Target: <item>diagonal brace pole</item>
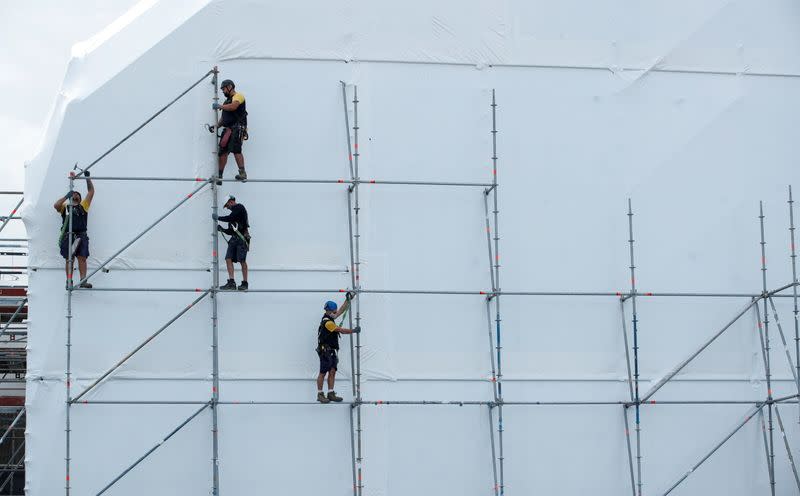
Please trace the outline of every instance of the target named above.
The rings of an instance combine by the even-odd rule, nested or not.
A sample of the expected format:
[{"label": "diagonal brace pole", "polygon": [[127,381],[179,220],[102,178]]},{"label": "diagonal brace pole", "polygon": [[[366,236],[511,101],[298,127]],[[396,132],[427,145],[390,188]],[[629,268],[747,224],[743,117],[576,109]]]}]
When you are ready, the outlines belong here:
[{"label": "diagonal brace pole", "polygon": [[800,491],[800,478],[798,474],[794,459],[784,427],[779,411],[777,403],[774,407],[779,426],[784,443],[788,458],[799,493]]},{"label": "diagonal brace pole", "polygon": [[25,297],[20,303],[1,331],[0,332],[0,337],[2,337],[11,324],[27,303],[29,298]]},{"label": "diagonal brace pole", "polygon": [[98,385],[107,377],[119,368],[135,354],[139,351],[186,313],[196,304],[209,294],[211,291],[210,289],[205,291],[197,298],[146,339],[96,380],[76,397],[71,400],[71,403],[75,403]]},{"label": "diagonal brace pole", "polygon": [[8,217],[6,217],[3,221],[2,225],[0,225],[0,231],[1,233],[13,216],[17,211],[18,209],[22,204],[25,198],[21,198],[14,208],[12,210]]},{"label": "diagonal brace pole", "polygon": [[204,410],[210,406],[210,401],[201,407],[174,429],[170,433],[154,446],[121,473],[102,489],[98,492],[96,496],[100,496],[104,493],[140,463],[161,446],[196,417]]},{"label": "diagonal brace pole", "polygon": [[4,433],[0,439],[0,446],[2,444],[25,413],[25,408],[23,407]]},{"label": "diagonal brace pole", "polygon": [[695,358],[736,322],[753,306],[763,298],[759,297],[754,299],[732,319],[714,335],[700,346],[699,348],[683,361],[667,375],[656,383],[649,391],[644,394],[640,401],[645,402],[670,380],[674,377]]},{"label": "diagonal brace pole", "polygon": [[800,380],[794,367],[790,352],[781,323],[779,319],[778,313],[772,297],[768,298],[772,310],[775,323],[778,329],[787,359],[788,360],[789,368],[796,382],[798,394],[800,394]]},{"label": "diagonal brace pole", "polygon": [[81,177],[85,171],[87,171],[96,164],[111,153],[134,135],[184,96],[190,91],[210,76],[216,72],[212,69],[207,72],[198,80],[181,93],[171,101],[160,109],[154,114],[122,139],[84,168],[76,177]]},{"label": "diagonal brace pole", "polygon": [[86,282],[95,274],[101,270],[115,258],[143,236],[163,220],[191,198],[203,188],[209,184],[209,180],[205,180],[200,186],[196,188],[184,198],[136,236],[114,254],[88,274],[80,283]]},{"label": "diagonal brace pole", "polygon": [[761,403],[750,410],[741,422],[737,424],[733,430],[728,434],[718,443],[703,457],[682,476],[667,490],[662,494],[665,496],[670,493],[698,468],[732,437],[758,413],[762,410],[766,403]]}]

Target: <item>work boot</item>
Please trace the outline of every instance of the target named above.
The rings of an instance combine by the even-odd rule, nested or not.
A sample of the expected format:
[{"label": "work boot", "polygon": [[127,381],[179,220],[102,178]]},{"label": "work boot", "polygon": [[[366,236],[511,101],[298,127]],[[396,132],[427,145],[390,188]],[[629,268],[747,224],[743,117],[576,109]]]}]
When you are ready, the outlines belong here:
[{"label": "work boot", "polygon": [[220,186],[223,184],[222,179],[223,175],[222,171],[218,171],[218,173],[214,176],[216,184],[219,186]]},{"label": "work boot", "polygon": [[332,391],[329,391],[327,395],[327,399],[330,401],[336,402],[340,402],[344,399],[341,397],[336,396],[336,395],[335,391],[331,390]]},{"label": "work boot", "polygon": [[81,288],[87,289],[91,289],[93,287],[91,283],[86,282],[82,282],[79,286]]},{"label": "work boot", "polygon": [[237,288],[236,284],[234,279],[228,279],[226,284],[221,286],[220,287],[221,290],[236,290]]},{"label": "work boot", "polygon": [[247,180],[247,174],[245,170],[246,169],[239,169],[239,174],[235,175],[235,179],[239,181],[246,182]]},{"label": "work boot", "polygon": [[248,282],[246,281],[242,281],[241,285],[238,286],[238,290],[241,291],[246,291],[249,289],[248,286]]},{"label": "work boot", "polygon": [[325,404],[330,402],[330,401],[325,395],[323,392],[318,392],[317,399],[318,402]]}]

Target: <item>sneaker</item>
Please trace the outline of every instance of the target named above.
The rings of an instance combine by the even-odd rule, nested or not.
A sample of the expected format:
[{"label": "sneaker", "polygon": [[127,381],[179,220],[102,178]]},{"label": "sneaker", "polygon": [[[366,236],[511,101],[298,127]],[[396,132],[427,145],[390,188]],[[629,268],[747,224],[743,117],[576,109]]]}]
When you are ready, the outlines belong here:
[{"label": "sneaker", "polygon": [[327,395],[327,399],[330,401],[336,402],[340,402],[344,399],[342,397],[338,397],[335,392],[335,391],[331,390],[333,391],[329,391]]},{"label": "sneaker", "polygon": [[87,289],[91,289],[93,287],[91,283],[86,282],[82,282],[79,286],[81,288]]},{"label": "sneaker", "polygon": [[330,402],[330,401],[325,395],[323,392],[318,392],[317,399],[318,402],[325,404]]},{"label": "sneaker", "polygon": [[239,169],[239,174],[235,175],[235,179],[239,181],[246,182],[247,180],[247,174],[245,170],[243,169]]},{"label": "sneaker", "polygon": [[236,290],[237,288],[236,284],[234,279],[228,279],[227,283],[225,285],[221,285],[219,289],[224,290]]},{"label": "sneaker", "polygon": [[242,283],[238,286],[238,290],[241,291],[246,291],[249,289],[247,281],[242,281]]}]

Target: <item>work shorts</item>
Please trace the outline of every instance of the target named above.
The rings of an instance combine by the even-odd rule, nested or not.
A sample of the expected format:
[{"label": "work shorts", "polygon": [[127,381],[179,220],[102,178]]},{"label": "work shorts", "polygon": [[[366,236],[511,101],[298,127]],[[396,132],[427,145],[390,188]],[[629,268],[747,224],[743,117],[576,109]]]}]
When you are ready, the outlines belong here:
[{"label": "work shorts", "polygon": [[247,253],[249,250],[248,244],[236,234],[234,234],[229,238],[226,252],[225,259],[229,259],[236,263],[241,263],[246,261]]},{"label": "work shorts", "polygon": [[224,128],[220,139],[219,146],[218,155],[223,156],[231,153],[238,154],[242,154],[242,146],[244,134],[244,128],[237,126]]},{"label": "work shorts", "polygon": [[322,374],[328,373],[329,371],[337,369],[338,363],[338,356],[336,350],[328,348],[324,349],[317,348],[317,352],[319,357],[320,363],[319,373]]},{"label": "work shorts", "polygon": [[[74,247],[77,242],[77,246],[74,250],[73,257],[90,257],[89,246],[89,238],[86,232],[81,233],[74,233],[72,239]],[[67,260],[69,259],[69,251],[68,247],[70,235],[65,232],[60,242],[60,252],[62,257]]]}]

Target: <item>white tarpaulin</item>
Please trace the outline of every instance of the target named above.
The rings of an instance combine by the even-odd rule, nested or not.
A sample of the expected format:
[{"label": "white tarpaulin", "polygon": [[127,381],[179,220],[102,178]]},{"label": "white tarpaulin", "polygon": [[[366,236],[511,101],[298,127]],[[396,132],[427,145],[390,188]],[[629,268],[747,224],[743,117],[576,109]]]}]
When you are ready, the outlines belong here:
[{"label": "white tarpaulin", "polygon": [[[73,164],[85,167],[215,66],[247,97],[249,139],[243,147],[250,179],[350,179],[341,81],[345,81],[349,124],[354,126],[353,95],[358,88],[359,174],[362,180],[492,183],[492,89],[496,95],[501,290],[506,291],[626,292],[630,290],[627,199],[633,199],[637,284],[642,292],[712,292],[759,294],[762,290],[759,200],[764,202],[768,288],[790,284],[788,184],[797,182],[796,110],[800,105],[800,7],[790,0],[645,3],[560,1],[300,2],[198,1],[145,1],[103,33],[77,46],[40,151],[28,166],[23,214],[30,241],[30,316],[27,399],[27,494],[41,496],[64,492],[67,297],[57,241],[61,220],[51,205],[68,190]],[[219,494],[353,494],[348,405],[247,405],[249,401],[308,402],[315,398],[316,332],[323,302],[351,285],[347,184],[250,183],[221,186],[249,209],[253,247],[248,257],[251,289],[332,289],[330,293],[224,293],[219,295]],[[482,187],[359,185],[361,283],[364,290],[471,291],[475,295],[361,294],[363,400],[493,401],[485,292],[491,290]],[[71,407],[70,485],[74,495],[95,494],[210,399],[212,380],[211,301],[205,297],[83,399],[94,401],[162,402],[174,404],[77,404]],[[631,341],[631,305],[613,296],[552,296],[502,296],[503,395],[506,402],[629,401],[623,319]],[[202,183],[109,180],[102,177],[210,177],[216,166],[210,77],[91,168],[98,189],[89,214],[90,270],[106,260]],[[484,405],[455,406],[363,405],[363,494],[494,494],[490,424],[497,438],[497,414]],[[508,494],[625,494],[631,487],[622,405],[505,406],[503,481]],[[73,293],[70,365],[75,396],[199,296],[198,292],[79,292]],[[91,278],[95,288],[209,288],[211,279],[211,191],[206,186]],[[643,493],[661,494],[742,420],[753,404],[657,404],[641,407]],[[640,389],[646,391],[741,311],[750,298],[641,297],[637,300]],[[758,402],[767,397],[756,315],[751,309],[656,395],[653,400]],[[109,490],[108,494],[212,494],[211,410],[205,409]],[[753,419],[673,493],[753,495],[770,489],[760,421]],[[775,397],[798,392],[773,323],[771,364]],[[791,494],[795,482],[776,426],[775,471],[778,494]],[[351,402],[349,339],[345,338],[336,390]],[[775,298],[789,346],[795,337],[791,298]],[[797,458],[797,404],[780,407]],[[236,171],[231,157],[225,178]]]}]

